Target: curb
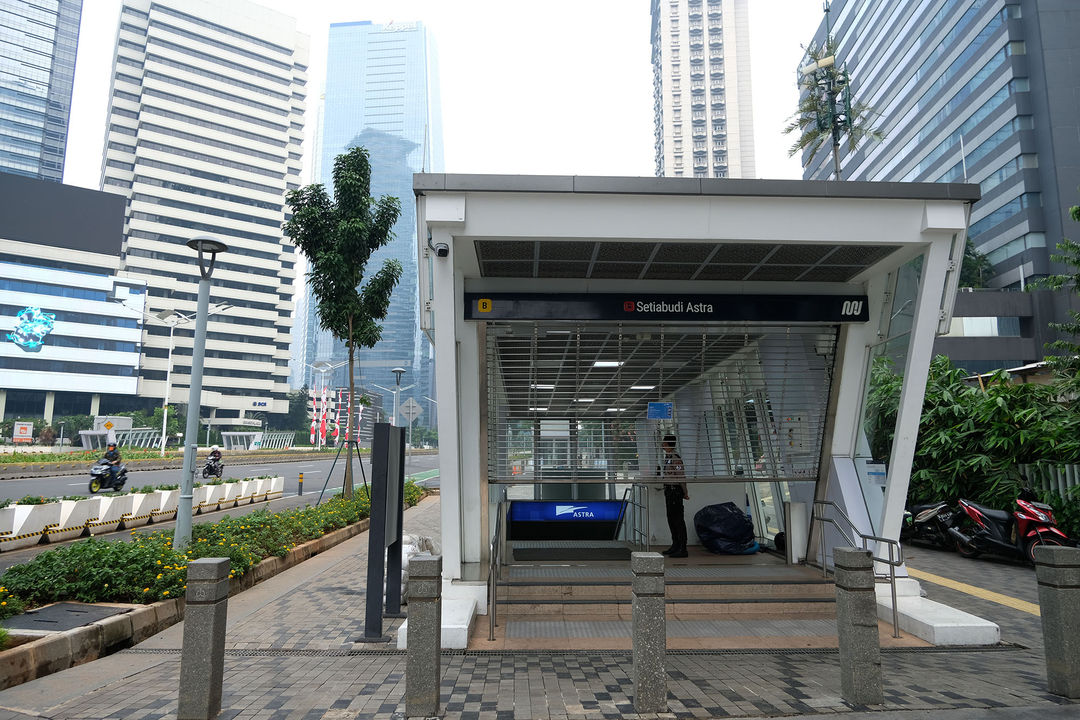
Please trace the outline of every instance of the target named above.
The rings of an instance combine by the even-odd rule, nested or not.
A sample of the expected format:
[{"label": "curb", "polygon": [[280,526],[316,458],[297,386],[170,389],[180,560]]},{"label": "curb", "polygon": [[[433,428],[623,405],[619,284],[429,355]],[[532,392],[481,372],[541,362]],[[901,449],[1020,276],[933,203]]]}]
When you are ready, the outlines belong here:
[{"label": "curb", "polygon": [[[184,619],[184,599],[177,598],[137,606],[119,614],[74,629],[53,634],[0,652],[0,691],[104,656],[132,646]],[[368,530],[371,519],[364,519],[354,524],[340,528],[289,550],[284,557],[274,556],[263,560],[244,575],[230,579],[230,597]],[[102,603],[108,607],[116,604]]]}]

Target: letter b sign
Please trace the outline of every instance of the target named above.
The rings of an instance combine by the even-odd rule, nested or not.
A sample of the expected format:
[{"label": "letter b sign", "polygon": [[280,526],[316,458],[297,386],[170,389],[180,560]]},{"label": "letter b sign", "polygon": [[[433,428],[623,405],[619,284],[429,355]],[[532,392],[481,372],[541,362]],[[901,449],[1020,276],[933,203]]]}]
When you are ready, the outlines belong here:
[{"label": "letter b sign", "polygon": [[481,298],[477,300],[477,311],[483,313],[491,312],[493,304],[491,299],[485,298]]}]

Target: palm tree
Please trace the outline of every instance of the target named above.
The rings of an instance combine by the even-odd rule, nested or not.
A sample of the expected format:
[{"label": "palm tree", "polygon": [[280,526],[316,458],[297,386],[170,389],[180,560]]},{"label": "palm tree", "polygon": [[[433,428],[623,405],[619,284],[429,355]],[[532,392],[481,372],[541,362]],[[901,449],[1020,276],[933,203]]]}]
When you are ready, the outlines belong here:
[{"label": "palm tree", "polygon": [[842,137],[846,135],[849,152],[865,139],[881,140],[884,134],[871,125],[871,118],[876,114],[866,103],[852,103],[850,81],[845,65],[836,63],[836,41],[830,33],[822,45],[812,44],[806,51],[806,61],[799,69],[800,85],[804,90],[796,113],[791,116],[789,124],[782,130],[786,134],[799,131],[798,139],[788,150],[789,157],[810,150],[804,167],[810,164],[827,142],[831,141],[836,179],[842,180],[839,153]]}]

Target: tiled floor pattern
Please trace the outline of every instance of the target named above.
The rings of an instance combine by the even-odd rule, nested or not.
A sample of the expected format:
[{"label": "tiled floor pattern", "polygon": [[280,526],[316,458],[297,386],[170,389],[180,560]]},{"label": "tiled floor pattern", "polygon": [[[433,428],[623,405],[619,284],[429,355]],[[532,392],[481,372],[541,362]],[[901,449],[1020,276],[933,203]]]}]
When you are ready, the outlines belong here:
[{"label": "tiled floor pattern", "polygon": [[[443,657],[442,702],[445,718],[487,720],[559,720],[634,717],[629,653],[454,653]],[[317,657],[292,655],[227,657],[222,720],[394,719],[404,717],[404,655],[396,653]],[[831,652],[795,653],[683,653],[668,655],[670,718],[710,718],[844,712],[856,709],[839,699],[838,655]],[[971,652],[884,652],[882,660],[886,691],[885,709],[944,709],[1055,705],[1068,702],[1046,693],[1040,657],[1023,650]],[[175,717],[178,657],[58,709],[49,716],[56,719],[141,720]]]}]

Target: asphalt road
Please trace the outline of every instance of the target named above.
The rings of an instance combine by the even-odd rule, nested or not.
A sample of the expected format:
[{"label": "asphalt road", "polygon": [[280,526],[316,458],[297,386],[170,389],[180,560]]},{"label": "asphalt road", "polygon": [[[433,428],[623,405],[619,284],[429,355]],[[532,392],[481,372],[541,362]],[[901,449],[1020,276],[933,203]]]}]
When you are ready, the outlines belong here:
[{"label": "asphalt road", "polygon": [[[297,490],[298,474],[303,471],[305,478],[305,493],[321,488],[333,463],[333,458],[319,457],[292,462],[229,466],[227,455],[224,478],[266,475],[285,475],[285,495],[295,494]],[[7,498],[19,499],[27,495],[39,495],[47,497],[88,494],[90,464],[85,475],[69,475],[34,478],[0,480],[0,500]],[[148,485],[180,484],[180,469],[166,470],[146,470],[129,472],[126,489]],[[438,468],[438,454],[418,454],[406,460],[406,475]],[[333,471],[337,487],[341,486],[344,463],[342,458]],[[359,466],[354,460],[354,471],[357,483],[361,482]],[[369,460],[365,457],[363,462],[364,472],[370,475]]]},{"label": "asphalt road", "polygon": [[[236,517],[264,509],[281,510],[313,504],[317,501],[325,483],[327,498],[340,491],[343,483],[343,463],[339,461],[327,483],[327,474],[331,468],[332,460],[313,459],[296,462],[238,466],[232,473],[226,465],[225,477],[244,477],[267,474],[284,475],[285,479],[283,495],[278,499],[195,516],[192,523],[212,522],[226,515]],[[28,494],[55,496],[66,494],[87,494],[88,481],[75,476],[54,477],[16,480],[0,480],[0,497],[22,497]],[[158,470],[130,472],[127,488],[178,482],[178,470]],[[28,561],[42,552],[77,540],[41,545],[0,553],[0,573],[13,565]],[[438,467],[439,455],[416,455],[406,461],[406,476],[418,474],[429,477]],[[363,476],[358,463],[354,463],[354,486],[361,486],[364,476],[370,478],[371,470],[368,458],[363,459]],[[174,521],[168,521],[140,527],[136,531],[146,533],[174,528]],[[101,536],[108,539],[125,540],[131,536],[131,531],[121,531]],[[438,488],[438,475],[418,480],[419,484]],[[297,495],[299,472],[304,472],[303,495]]]}]

